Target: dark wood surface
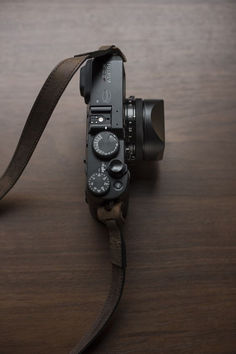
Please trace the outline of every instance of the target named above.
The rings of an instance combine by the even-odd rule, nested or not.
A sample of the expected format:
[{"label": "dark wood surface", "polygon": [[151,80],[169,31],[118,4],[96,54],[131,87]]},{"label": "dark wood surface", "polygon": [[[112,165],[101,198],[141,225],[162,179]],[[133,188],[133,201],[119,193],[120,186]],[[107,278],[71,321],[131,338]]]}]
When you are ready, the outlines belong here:
[{"label": "dark wood surface", "polygon": [[[116,43],[126,54],[127,95],[145,98],[164,98],[166,111],[166,150],[162,163],[143,164],[133,170],[129,212],[125,228],[128,263],[126,285],[121,303],[107,334],[89,353],[118,354],[134,353],[179,354],[231,354],[236,353],[236,172],[236,3],[232,1],[154,1],[108,1],[102,0],[70,1],[14,1],[0,0],[0,127],[0,169],[4,170],[14,150],[33,100],[51,69],[62,59],[80,52],[96,49],[99,45]],[[66,354],[90,326],[104,302],[110,282],[110,268],[107,240],[103,227],[91,219],[84,197],[85,180],[83,163],[85,139],[85,105],[79,96],[77,76],[69,86],[53,115],[28,167],[15,187],[0,204],[0,354]]]}]

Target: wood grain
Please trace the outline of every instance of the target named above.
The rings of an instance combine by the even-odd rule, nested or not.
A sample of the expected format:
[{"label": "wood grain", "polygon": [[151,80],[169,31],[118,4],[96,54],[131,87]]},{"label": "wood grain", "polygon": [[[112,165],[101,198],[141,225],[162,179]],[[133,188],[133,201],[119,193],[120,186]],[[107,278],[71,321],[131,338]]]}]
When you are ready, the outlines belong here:
[{"label": "wood grain", "polygon": [[[51,69],[62,59],[81,52],[95,49],[100,45],[114,43],[122,49],[129,59],[126,65],[127,95],[145,98],[164,98],[166,113],[166,148],[164,160],[158,164],[142,164],[133,169],[129,213],[125,228],[128,258],[127,281],[120,307],[104,337],[89,353],[114,354],[142,353],[169,354],[236,354],[236,161],[235,157],[236,145],[236,3],[232,1],[142,0],[50,1],[0,0],[0,104],[1,108],[0,123],[0,169],[4,170],[13,152],[30,108],[37,93]],[[103,227],[91,219],[84,197],[85,180],[83,163],[85,139],[85,106],[78,92],[78,78],[74,78],[52,117],[29,165],[15,187],[0,204],[0,354],[66,354],[90,326],[102,305],[109,287],[110,269],[107,240]]]}]

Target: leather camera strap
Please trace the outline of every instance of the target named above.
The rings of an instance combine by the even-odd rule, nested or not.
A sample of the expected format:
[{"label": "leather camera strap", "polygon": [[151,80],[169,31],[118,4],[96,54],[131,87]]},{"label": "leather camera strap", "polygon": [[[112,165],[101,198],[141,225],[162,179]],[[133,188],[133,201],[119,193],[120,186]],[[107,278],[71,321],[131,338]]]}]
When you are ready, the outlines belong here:
[{"label": "leather camera strap", "polygon": [[[94,58],[112,54],[118,54],[126,61],[124,54],[118,48],[113,45],[101,47],[97,51],[80,54],[64,60],[57,65],[48,77],[40,91],[34,103],[26,122],[11,161],[0,179],[0,200],[11,190],[21,175],[30,159],[45,128],[60,98],[68,84],[81,65],[89,58]],[[125,279],[125,270],[126,266],[125,253],[125,245],[121,231],[121,225],[123,221],[122,212],[122,205],[118,203],[113,206],[110,211],[100,207],[97,212],[97,218],[107,226],[109,234],[112,268],[112,280],[110,290],[106,301],[102,311],[89,332],[82,340],[69,354],[75,354],[84,353],[89,346],[99,335],[111,317],[117,306],[121,297]]]},{"label": "leather camera strap", "polygon": [[107,324],[118,305],[121,297],[125,280],[126,259],[125,244],[122,234],[121,227],[123,222],[123,218],[120,203],[114,205],[110,211],[103,208],[98,208],[97,215],[98,219],[107,226],[109,233],[109,237],[110,253],[112,265],[112,279],[110,289],[103,308],[90,330],[75,347],[69,354],[74,354],[83,353],[99,335]]},{"label": "leather camera strap", "polygon": [[79,68],[87,59],[116,53],[122,56],[123,60],[126,60],[123,54],[116,46],[106,46],[104,47],[100,47],[99,50],[78,55],[74,57],[66,59],[59,63],[53,70],[48,77],[40,91],[34,103],[20,137],[18,144],[11,160],[6,170],[0,179],[0,199],[2,199],[14,185],[22,173],[34,151],[41,136],[59,100],[65,89],[72,78]]}]

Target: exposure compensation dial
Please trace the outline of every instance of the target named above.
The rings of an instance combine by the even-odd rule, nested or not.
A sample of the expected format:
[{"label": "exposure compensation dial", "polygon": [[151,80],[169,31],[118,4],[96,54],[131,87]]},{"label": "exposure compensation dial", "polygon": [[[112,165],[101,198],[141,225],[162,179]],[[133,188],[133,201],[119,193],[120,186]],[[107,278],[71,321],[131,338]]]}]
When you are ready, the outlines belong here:
[{"label": "exposure compensation dial", "polygon": [[90,191],[94,194],[98,196],[101,196],[105,194],[109,191],[110,187],[110,180],[108,175],[104,173],[99,172],[95,172],[89,177],[88,182],[88,187]]}]

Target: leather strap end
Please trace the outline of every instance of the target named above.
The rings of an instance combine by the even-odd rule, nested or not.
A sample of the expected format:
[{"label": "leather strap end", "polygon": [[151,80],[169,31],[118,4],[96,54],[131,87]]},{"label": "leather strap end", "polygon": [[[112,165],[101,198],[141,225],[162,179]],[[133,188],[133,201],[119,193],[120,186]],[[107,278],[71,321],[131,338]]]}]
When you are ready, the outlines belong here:
[{"label": "leather strap end", "polygon": [[126,256],[125,243],[123,238],[121,229],[124,222],[124,219],[122,213],[122,202],[117,203],[113,205],[113,206],[109,211],[104,207],[98,208],[97,213],[98,220],[105,224],[107,227],[109,232],[109,236],[110,254],[112,264],[113,264],[121,268],[126,268]]},{"label": "leather strap end", "polygon": [[112,264],[113,264],[121,268],[125,268],[127,264],[126,263],[126,256],[125,241],[124,243],[122,232],[120,228],[115,220],[109,220],[105,223],[109,231],[109,236],[110,256],[111,260]]},{"label": "leather strap end", "polygon": [[97,51],[89,52],[84,53],[73,56],[76,57],[86,56],[88,58],[86,59],[93,58],[94,58],[110,54],[116,54],[122,57],[123,61],[126,62],[127,60],[125,56],[119,48],[114,45],[109,45],[111,46],[101,46]]},{"label": "leather strap end", "polygon": [[123,205],[123,203],[121,202],[117,202],[119,203],[114,204],[112,208],[111,209],[107,209],[104,207],[99,207],[97,210],[97,216],[98,220],[104,223],[109,220],[116,220],[121,226],[124,222],[124,219],[122,211]]}]

